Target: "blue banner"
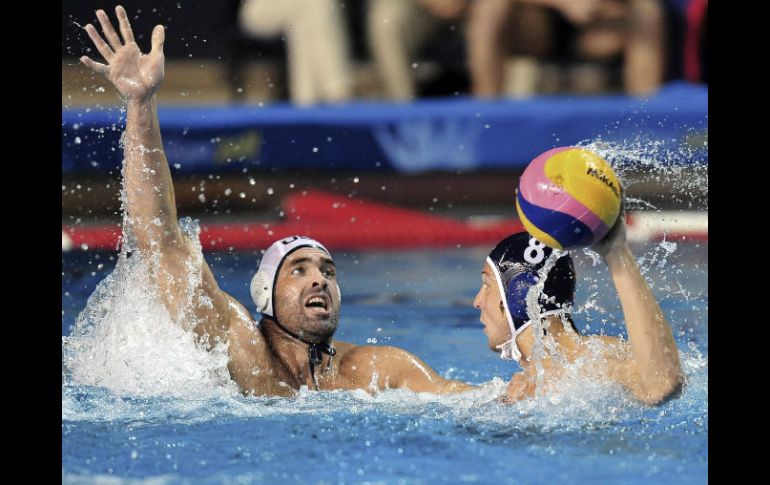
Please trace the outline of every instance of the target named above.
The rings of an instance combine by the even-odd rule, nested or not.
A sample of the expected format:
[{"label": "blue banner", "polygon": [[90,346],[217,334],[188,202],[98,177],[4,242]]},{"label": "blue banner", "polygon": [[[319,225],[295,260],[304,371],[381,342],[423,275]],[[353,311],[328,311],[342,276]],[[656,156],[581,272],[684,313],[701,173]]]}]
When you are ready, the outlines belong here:
[{"label": "blue banner", "polygon": [[[600,141],[631,146],[655,144],[657,149],[687,154],[667,159],[671,163],[707,163],[708,91],[706,87],[677,83],[666,86],[654,96],[644,99],[627,96],[541,96],[523,100],[484,101],[466,98],[423,100],[403,104],[359,101],[340,105],[300,108],[284,103],[264,106],[240,105],[217,107],[161,107],[159,115],[167,158],[177,173],[216,173],[260,170],[273,171],[296,170],[352,170],[412,173],[431,171],[471,171],[487,169],[523,169],[532,158],[553,147]],[[62,173],[119,172],[122,157],[120,138],[125,125],[125,111],[119,107],[106,109],[62,110]]]}]

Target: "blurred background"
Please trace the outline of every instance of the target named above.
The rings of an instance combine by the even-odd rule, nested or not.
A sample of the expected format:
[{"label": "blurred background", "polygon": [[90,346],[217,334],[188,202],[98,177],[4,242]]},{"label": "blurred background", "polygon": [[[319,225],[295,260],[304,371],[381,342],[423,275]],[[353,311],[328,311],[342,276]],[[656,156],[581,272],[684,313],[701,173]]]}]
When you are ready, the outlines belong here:
[{"label": "blurred background", "polygon": [[[149,34],[156,23],[166,25],[166,75],[158,95],[160,123],[173,176],[180,216],[198,217],[204,224],[240,223],[216,234],[221,247],[259,245],[283,235],[281,228],[314,232],[311,226],[284,227],[315,207],[355,200],[361,211],[337,219],[340,246],[351,245],[350,224],[380,240],[373,226],[413,215],[415,227],[425,227],[421,214],[461,221],[468,231],[490,221],[515,220],[514,191],[519,175],[533,157],[555,146],[585,144],[606,156],[626,183],[635,211],[685,211],[700,216],[696,237],[706,238],[708,128],[707,0],[185,0],[166,2],[136,0],[124,2],[141,50],[149,50]],[[62,1],[62,205],[63,249],[82,247],[114,248],[120,221],[120,138],[125,121],[119,97],[107,81],[88,72],[77,60],[84,53],[98,59],[82,26],[96,22],[95,9],[104,8],[112,17],[114,5],[94,0]],[[455,226],[432,239],[406,229],[402,247],[462,243]],[[652,234],[687,232],[694,223],[680,219]],[[237,236],[253,223],[265,232],[246,244]],[[498,231],[468,241],[486,245],[498,239]],[[362,229],[362,214],[366,214],[370,229]]]},{"label": "blurred background", "polygon": [[[707,0],[123,0],[140,48],[146,53],[153,25],[166,25],[166,77],[157,95],[160,124],[180,217],[198,218],[204,255],[220,287],[255,313],[249,286],[261,251],[280,238],[303,233],[323,242],[334,254],[345,304],[337,338],[356,344],[396,345],[414,353],[444,376],[476,383],[506,381],[516,367],[489,351],[473,301],[483,260],[496,242],[521,228],[513,201],[519,177],[531,159],[554,147],[581,144],[607,158],[626,187],[629,233],[634,253],[672,328],[688,379],[683,395],[657,408],[642,409],[608,388],[570,382],[566,392],[511,411],[492,401],[496,385],[468,398],[434,401],[401,393],[372,398],[345,393],[303,393],[297,401],[224,398],[213,378],[223,364],[202,359],[177,335],[138,258],[118,250],[122,231],[121,172],[125,107],[113,87],[78,63],[82,54],[100,60],[83,28],[101,7],[114,19],[114,3],[92,0],[62,0],[62,338],[62,483],[458,483],[517,483],[524,475],[532,483],[705,483],[708,469],[708,67]],[[605,268],[591,252],[573,251],[578,282],[574,314],[580,332],[622,336],[627,329]],[[276,451],[297,451],[305,467]],[[73,362],[94,381],[81,382]]]}]

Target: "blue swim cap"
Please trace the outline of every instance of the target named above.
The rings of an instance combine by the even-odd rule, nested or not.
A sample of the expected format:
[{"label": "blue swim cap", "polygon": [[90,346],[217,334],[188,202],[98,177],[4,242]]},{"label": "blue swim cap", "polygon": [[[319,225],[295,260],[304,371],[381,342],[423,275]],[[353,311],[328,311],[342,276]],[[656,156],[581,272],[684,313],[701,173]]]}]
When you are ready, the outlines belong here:
[{"label": "blue swim cap", "polygon": [[[500,292],[504,297],[504,305],[512,336],[511,340],[501,346],[503,359],[519,360],[521,355],[515,342],[517,336],[533,322],[528,316],[526,299],[530,289],[545,276],[545,284],[538,297],[541,318],[550,315],[563,314],[572,325],[569,313],[574,300],[575,286],[575,274],[572,260],[568,253],[550,248],[526,232],[521,232],[512,235],[499,242],[488,256],[487,261],[493,270]],[[547,274],[540,274],[552,257],[556,259]]]}]

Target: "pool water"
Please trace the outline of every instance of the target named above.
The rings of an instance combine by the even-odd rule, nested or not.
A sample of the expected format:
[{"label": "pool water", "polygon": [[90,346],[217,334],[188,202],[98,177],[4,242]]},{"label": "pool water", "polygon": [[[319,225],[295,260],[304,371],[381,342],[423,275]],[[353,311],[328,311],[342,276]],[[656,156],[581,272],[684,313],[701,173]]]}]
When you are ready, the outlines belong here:
[{"label": "pool water", "polygon": [[[707,483],[708,453],[708,243],[699,242],[657,242],[632,247],[674,331],[688,381],[681,395],[656,408],[640,405],[615,386],[599,383],[566,383],[559,394],[505,406],[495,400],[518,365],[491,353],[471,301],[479,288],[481,266],[489,248],[387,252],[335,252],[343,298],[338,340],[400,346],[416,354],[443,376],[482,385],[479,390],[457,396],[438,396],[395,389],[378,393],[301,391],[297,398],[245,398],[221,377],[222,361],[186,345],[184,333],[160,318],[123,318],[108,333],[96,357],[81,356],[77,368],[62,364],[62,483],[95,484],[404,483],[585,484]],[[584,252],[574,254],[578,277],[576,325],[582,332],[625,335],[620,307],[605,266]],[[116,253],[74,252],[62,254],[62,323],[63,351],[71,352],[73,325],[98,283],[114,271]],[[248,287],[259,257],[256,252],[205,254],[222,288],[253,310]],[[142,288],[129,283],[111,288],[109,298],[135,303]],[[158,316],[159,309],[137,309]]]}]

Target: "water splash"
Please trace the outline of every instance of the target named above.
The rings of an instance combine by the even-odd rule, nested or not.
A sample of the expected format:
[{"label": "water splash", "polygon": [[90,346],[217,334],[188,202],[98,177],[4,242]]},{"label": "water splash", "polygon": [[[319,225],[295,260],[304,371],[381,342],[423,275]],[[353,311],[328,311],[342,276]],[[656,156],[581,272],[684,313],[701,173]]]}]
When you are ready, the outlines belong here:
[{"label": "water splash", "polygon": [[[584,141],[577,144],[597,153],[608,161],[622,182],[627,194],[630,187],[648,194],[643,197],[627,197],[626,202],[628,210],[647,209],[658,209],[655,201],[645,200],[654,197],[668,204],[676,204],[687,209],[708,209],[708,163],[692,163],[701,158],[700,152],[708,149],[707,140],[702,147],[690,147],[684,144],[673,148],[661,140],[649,140],[639,139],[634,141],[614,142],[598,139]],[[668,187],[665,195],[660,193],[660,186]]]},{"label": "water splash", "polygon": [[[181,231],[188,241],[191,256],[185,262],[181,310],[178,315],[171,315],[163,302],[157,280],[160,264],[160,251],[140,250],[134,230],[136,223],[127,210],[126,163],[124,159],[121,168],[120,200],[123,232],[118,260],[114,271],[98,285],[78,317],[70,335],[62,339],[64,385],[83,385],[104,387],[120,395],[143,396],[164,395],[194,397],[229,395],[237,392],[237,387],[229,377],[227,347],[219,344],[209,351],[198,340],[192,330],[199,321],[192,310],[202,305],[211,306],[211,300],[200,291],[204,261],[199,236],[199,224],[188,217],[179,221]],[[153,151],[142,145],[131,146],[124,130],[118,144],[123,150]],[[160,220],[151,221],[157,226]]]},{"label": "water splash", "polygon": [[460,394],[446,395],[413,392],[406,389],[390,389],[370,394],[364,390],[315,392],[303,386],[295,397],[246,397],[237,393],[178,396],[169,394],[149,396],[119,395],[106,388],[70,383],[62,388],[62,420],[69,422],[102,422],[121,423],[130,428],[140,428],[169,423],[190,426],[233,418],[241,419],[289,416],[335,416],[342,412],[346,415],[370,415],[380,413],[429,421],[450,421],[467,430],[505,432],[532,432],[543,433],[594,428],[643,419],[654,421],[660,411],[686,413],[695,405],[703,415],[707,414],[708,358],[694,351],[682,351],[681,356],[687,383],[682,394],[660,407],[650,407],[640,403],[618,385],[596,380],[575,379],[573,375],[567,375],[558,381],[555,392],[524,400],[511,405],[503,404],[500,399],[508,384],[499,377],[480,385],[478,389]]},{"label": "water splash", "polygon": [[[114,271],[99,284],[77,319],[70,336],[62,338],[63,370],[65,381],[72,384],[105,387],[120,395],[145,396],[165,395],[193,397],[227,395],[237,392],[227,370],[228,355],[223,345],[207,351],[198,343],[191,329],[196,322],[190,312],[182,312],[175,321],[161,301],[159,290],[151,275],[158,262],[159,254],[148,254],[135,250],[131,231],[127,229],[125,240]],[[190,259],[188,268],[189,280],[183,297],[188,301],[187,308],[192,308],[191,301],[198,298],[202,257],[199,244],[195,249],[197,256]],[[181,227],[191,241],[198,241],[198,225],[190,220],[181,220]]]},{"label": "water splash", "polygon": [[553,250],[538,273],[538,279],[537,283],[529,288],[526,298],[526,309],[528,317],[532,320],[532,331],[535,337],[531,358],[534,360],[536,371],[536,381],[538,390],[542,389],[544,381],[544,369],[542,365],[542,360],[546,354],[546,346],[542,337],[543,331],[543,320],[541,317],[542,310],[539,302],[541,294],[548,298],[548,295],[544,293],[544,287],[551,269],[561,257],[567,253],[557,250]]}]

